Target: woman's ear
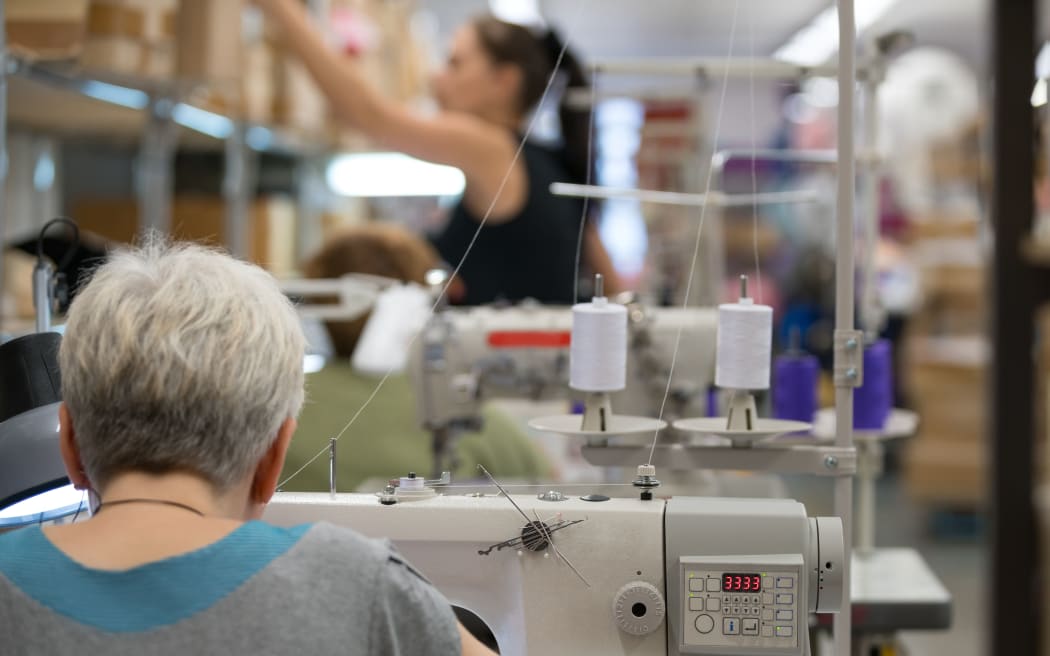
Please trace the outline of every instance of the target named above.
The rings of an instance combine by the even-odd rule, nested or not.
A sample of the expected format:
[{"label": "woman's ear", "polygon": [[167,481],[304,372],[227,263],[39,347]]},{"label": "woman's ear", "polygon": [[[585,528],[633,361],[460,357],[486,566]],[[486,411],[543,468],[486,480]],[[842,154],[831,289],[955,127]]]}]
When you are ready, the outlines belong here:
[{"label": "woman's ear", "polygon": [[84,468],[79,452],[72,420],[67,406],[64,402],[59,405],[59,427],[61,456],[69,478],[76,490],[84,490],[91,489],[91,485]]},{"label": "woman's ear", "polygon": [[297,421],[293,418],[287,418],[279,427],[277,436],[258,464],[252,482],[249,502],[253,508],[253,515],[261,515],[262,510],[272,497],[276,490],[285,461],[286,455],[293,435],[297,427]]}]

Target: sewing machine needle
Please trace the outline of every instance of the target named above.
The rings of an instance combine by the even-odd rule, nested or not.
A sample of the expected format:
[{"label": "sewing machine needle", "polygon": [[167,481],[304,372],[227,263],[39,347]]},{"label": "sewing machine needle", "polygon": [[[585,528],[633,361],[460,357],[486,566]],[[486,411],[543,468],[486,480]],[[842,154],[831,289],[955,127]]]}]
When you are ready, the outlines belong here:
[{"label": "sewing machine needle", "polygon": [[[560,559],[565,562],[581,581],[589,588],[591,587],[590,583],[558,548],[553,541],[549,531],[544,528],[540,528],[544,533],[549,545]],[[539,526],[542,527],[544,526],[534,509],[533,513]]]},{"label": "sewing machine needle", "polygon": [[[537,515],[536,520],[538,529],[545,534],[545,537],[550,545],[554,550],[556,555],[566,563],[587,587],[591,587],[589,583],[578,570],[560,551],[554,544],[549,533],[544,528]],[[479,463],[478,467],[486,476],[500,491],[508,500],[529,525],[533,522],[499,483],[488,471],[483,465]]]}]

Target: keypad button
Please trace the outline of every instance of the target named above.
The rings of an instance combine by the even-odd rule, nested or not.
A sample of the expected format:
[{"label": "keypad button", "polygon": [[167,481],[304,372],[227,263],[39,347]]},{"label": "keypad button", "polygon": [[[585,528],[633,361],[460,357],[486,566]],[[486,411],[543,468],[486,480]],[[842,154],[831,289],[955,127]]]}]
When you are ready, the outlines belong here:
[{"label": "keypad button", "polygon": [[694,623],[695,627],[699,633],[704,634],[710,633],[713,629],[715,624],[713,618],[709,615],[704,614],[697,617]]},{"label": "keypad button", "polygon": [[723,618],[723,635],[740,635],[740,620],[736,618]]},{"label": "keypad button", "polygon": [[689,611],[703,611],[705,608],[705,601],[703,598],[695,597],[691,597],[689,600]]},{"label": "keypad button", "polygon": [[793,610],[776,610],[776,622],[789,622],[793,621]]},{"label": "keypad button", "polygon": [[690,578],[689,581],[689,590],[692,592],[703,592],[705,588],[705,579],[699,578]]},{"label": "keypad button", "polygon": [[776,626],[775,631],[776,637],[785,638],[793,637],[793,626]]},{"label": "keypad button", "polygon": [[720,579],[716,578],[707,578],[707,592],[719,592],[721,589],[721,583]]},{"label": "keypad button", "polygon": [[776,587],[779,589],[790,589],[794,587],[794,582],[793,578],[789,577],[776,577]]},{"label": "keypad button", "polygon": [[774,611],[771,609],[763,609],[761,615],[762,620],[767,621],[772,621],[774,617]]},{"label": "keypad button", "polygon": [[731,613],[732,615],[736,615],[738,616],[742,614],[741,612],[741,608],[739,606],[735,606],[731,608]]},{"label": "keypad button", "polygon": [[763,589],[767,589],[767,590],[772,588],[774,584],[774,580],[772,576],[764,576],[762,579],[762,583]]},{"label": "keypad button", "polygon": [[771,593],[764,593],[762,596],[762,600],[761,604],[770,605],[774,603],[774,595]]},{"label": "keypad button", "polygon": [[776,594],[776,605],[789,605],[793,604],[794,600],[794,595],[787,593]]},{"label": "keypad button", "polygon": [[757,636],[759,633],[759,623],[757,619],[743,619],[741,622],[742,635],[751,636]]},{"label": "keypad button", "polygon": [[761,628],[761,633],[762,637],[768,638],[773,637],[773,627],[770,625],[763,625]]},{"label": "keypad button", "polygon": [[721,606],[720,599],[716,598],[708,598],[706,604],[706,610],[709,611],[716,612],[720,611]]},{"label": "keypad button", "polygon": [[742,603],[740,595],[734,595],[733,598],[733,604],[738,605]]},{"label": "keypad button", "polygon": [[752,595],[751,603],[756,605],[761,603],[760,596],[758,595],[754,595],[753,597]]},{"label": "keypad button", "polygon": [[751,610],[750,615],[755,617],[757,618],[758,617],[760,612],[760,608],[758,607],[752,607]]}]

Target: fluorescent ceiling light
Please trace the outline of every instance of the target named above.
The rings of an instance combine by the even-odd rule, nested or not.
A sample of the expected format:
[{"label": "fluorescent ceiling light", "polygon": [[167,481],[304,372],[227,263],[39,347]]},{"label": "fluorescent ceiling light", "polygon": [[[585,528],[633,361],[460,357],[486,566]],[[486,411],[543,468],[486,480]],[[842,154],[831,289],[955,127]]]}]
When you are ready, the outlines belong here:
[{"label": "fluorescent ceiling light", "polygon": [[494,16],[503,21],[533,27],[545,27],[546,23],[543,18],[537,0],[489,0],[490,10]]},{"label": "fluorescent ceiling light", "polygon": [[[811,22],[796,33],[782,46],[773,53],[773,58],[804,66],[815,66],[825,63],[837,52],[839,39],[837,8],[832,6],[818,14]],[[858,35],[871,26],[895,4],[897,0],[855,0],[855,22]]]},{"label": "fluorescent ceiling light", "polygon": [[399,153],[361,153],[342,155],[334,158],[328,166],[326,174],[327,182],[332,191],[343,196],[366,197],[445,196],[461,195],[465,187],[465,178],[462,172],[457,168],[429,163]]}]

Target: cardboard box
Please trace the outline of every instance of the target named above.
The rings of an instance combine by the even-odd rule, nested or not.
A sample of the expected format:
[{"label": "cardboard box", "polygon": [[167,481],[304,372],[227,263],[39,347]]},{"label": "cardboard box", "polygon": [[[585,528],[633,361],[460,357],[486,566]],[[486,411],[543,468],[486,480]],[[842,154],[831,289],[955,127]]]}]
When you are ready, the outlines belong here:
[{"label": "cardboard box", "polygon": [[987,459],[986,446],[982,443],[965,443],[919,439],[907,446],[904,471],[908,495],[917,501],[958,509],[978,509],[987,502]]},{"label": "cardboard box", "polygon": [[174,73],[174,52],[171,46],[153,45],[139,40],[119,37],[93,37],[86,40],[80,58],[81,65],[85,70],[102,75],[110,74],[123,75],[161,80],[171,78]]},{"label": "cardboard box", "polygon": [[33,58],[46,59],[63,59],[77,56],[83,45],[90,0],[9,0],[6,4],[5,25],[9,48]]},{"label": "cardboard box", "polygon": [[905,481],[910,494],[918,500],[957,507],[973,508],[983,500],[985,494],[988,441],[988,407],[986,383],[989,348],[984,337],[975,335],[967,337],[941,338],[910,338],[906,345],[905,383],[920,418],[919,431],[907,449],[905,457]]},{"label": "cardboard box", "polygon": [[244,5],[243,0],[180,0],[177,22],[177,74],[183,78],[221,82],[236,84],[243,71],[243,54],[242,17]]},{"label": "cardboard box", "polygon": [[81,66],[91,73],[102,76],[113,75],[165,80],[171,78],[175,72],[175,0],[92,0],[87,23],[87,33],[80,59]]},{"label": "cardboard box", "polygon": [[[250,216],[248,259],[277,275],[285,275],[294,271],[296,263],[296,210],[293,202],[283,197],[257,199],[253,204]],[[174,239],[193,241],[218,246],[225,245],[225,204],[222,199],[210,196],[180,196],[175,199],[172,214],[172,235]],[[118,242],[129,243],[134,241],[139,231],[138,204],[135,199],[87,199],[77,202],[72,213],[82,230],[94,232],[103,237]]]},{"label": "cardboard box", "polygon": [[274,123],[300,131],[312,136],[322,136],[327,130],[328,106],[327,99],[314,82],[304,66],[286,52],[276,52],[276,76],[274,80],[273,96],[274,100],[272,115]]},{"label": "cardboard box", "polygon": [[177,3],[173,0],[92,0],[88,16],[87,32],[89,37],[126,37],[150,44],[173,46],[176,36],[176,17]]}]

